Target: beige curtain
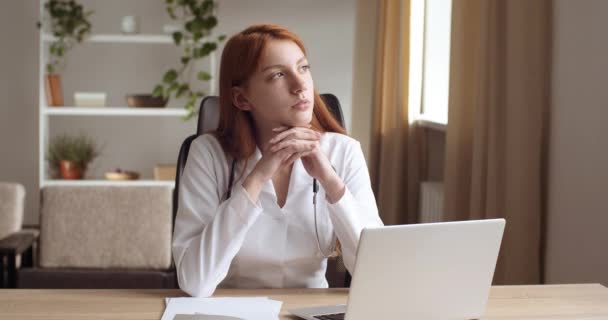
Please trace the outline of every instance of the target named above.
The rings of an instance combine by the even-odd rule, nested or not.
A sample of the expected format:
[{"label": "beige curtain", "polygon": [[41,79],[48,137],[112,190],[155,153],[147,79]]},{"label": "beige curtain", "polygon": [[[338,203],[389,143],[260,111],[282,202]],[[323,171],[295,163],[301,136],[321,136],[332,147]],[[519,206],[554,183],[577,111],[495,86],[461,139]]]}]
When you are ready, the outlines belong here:
[{"label": "beige curtain", "polygon": [[410,0],[382,0],[379,4],[379,17],[374,96],[374,107],[371,146],[372,157],[370,167],[372,182],[377,199],[380,214],[385,224],[399,224],[417,222],[417,209],[418,169],[416,129],[408,125],[408,111],[409,33]]},{"label": "beige curtain", "polygon": [[498,263],[494,278],[494,284],[531,284],[541,282],[542,266],[542,245],[547,135],[550,75],[551,19],[552,9],[550,0],[454,0],[453,7],[449,116],[446,143],[445,182],[445,210],[449,220],[479,219],[501,217],[507,221]]}]

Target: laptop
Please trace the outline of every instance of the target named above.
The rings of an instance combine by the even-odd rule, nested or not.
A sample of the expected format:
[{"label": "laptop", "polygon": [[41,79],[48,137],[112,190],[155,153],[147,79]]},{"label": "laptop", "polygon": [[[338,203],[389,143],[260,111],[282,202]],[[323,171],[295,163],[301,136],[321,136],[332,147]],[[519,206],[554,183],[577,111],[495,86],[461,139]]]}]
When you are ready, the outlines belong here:
[{"label": "laptop", "polygon": [[291,314],[307,320],[331,320],[335,319],[358,320],[381,319],[479,319],[484,314],[505,225],[505,219],[480,220],[404,225],[367,228],[362,231],[358,248],[353,276],[347,304],[288,310]]}]

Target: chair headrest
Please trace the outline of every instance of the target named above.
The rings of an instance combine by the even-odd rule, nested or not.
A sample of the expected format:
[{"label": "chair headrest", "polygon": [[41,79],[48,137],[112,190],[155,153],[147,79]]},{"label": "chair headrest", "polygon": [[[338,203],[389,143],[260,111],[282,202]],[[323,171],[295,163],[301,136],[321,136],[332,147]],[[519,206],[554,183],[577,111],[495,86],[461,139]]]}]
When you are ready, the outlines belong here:
[{"label": "chair headrest", "polygon": [[[207,96],[201,101],[198,114],[197,135],[200,135],[206,132],[216,129],[219,124],[219,96]],[[341,126],[344,127],[344,119],[339,100],[335,95],[328,93],[320,95],[327,106]]]}]

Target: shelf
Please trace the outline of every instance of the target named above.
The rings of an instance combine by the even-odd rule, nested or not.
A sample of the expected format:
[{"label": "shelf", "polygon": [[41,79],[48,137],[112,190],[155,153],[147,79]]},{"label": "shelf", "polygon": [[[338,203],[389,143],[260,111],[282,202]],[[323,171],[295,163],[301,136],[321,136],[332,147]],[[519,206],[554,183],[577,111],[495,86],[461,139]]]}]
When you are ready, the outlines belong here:
[{"label": "shelf", "polygon": [[50,186],[132,186],[147,186],[170,187],[174,187],[174,181],[141,180],[120,181],[104,180],[83,180],[43,180],[41,187]]},{"label": "shelf", "polygon": [[[119,34],[96,34],[88,37],[84,40],[85,42],[98,43],[130,43],[137,44],[135,43],[154,44],[172,44],[174,43],[171,35],[167,35],[141,34],[127,35]],[[42,37],[43,41],[48,42],[54,41],[57,38],[49,34],[43,34]]]},{"label": "shelf", "polygon": [[48,115],[71,116],[175,116],[187,116],[187,110],[180,108],[145,108],[123,107],[80,107],[62,106],[60,107],[46,107],[42,108],[44,114]]}]

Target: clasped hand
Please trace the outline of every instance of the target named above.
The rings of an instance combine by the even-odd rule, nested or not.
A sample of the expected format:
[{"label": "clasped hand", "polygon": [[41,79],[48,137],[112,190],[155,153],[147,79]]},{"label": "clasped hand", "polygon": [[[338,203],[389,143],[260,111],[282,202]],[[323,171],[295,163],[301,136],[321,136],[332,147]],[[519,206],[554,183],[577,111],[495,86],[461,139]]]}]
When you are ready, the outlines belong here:
[{"label": "clasped hand", "polygon": [[320,147],[320,141],[322,134],[308,127],[279,127],[272,130],[277,133],[265,146],[264,150],[262,150],[262,157],[256,166],[255,170],[266,180],[272,178],[276,171],[285,166],[291,165],[296,159],[301,159],[304,167],[308,174],[321,182],[326,181],[335,174],[331,165],[327,157],[322,151]]}]

